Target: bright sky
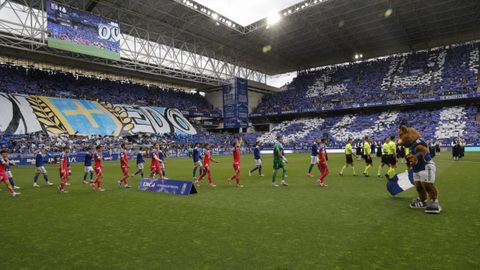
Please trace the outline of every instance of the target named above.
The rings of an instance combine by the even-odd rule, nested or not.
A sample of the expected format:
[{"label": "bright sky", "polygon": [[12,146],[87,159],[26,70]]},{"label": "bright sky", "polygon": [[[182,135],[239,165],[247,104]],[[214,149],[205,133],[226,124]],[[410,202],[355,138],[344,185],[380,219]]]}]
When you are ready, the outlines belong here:
[{"label": "bright sky", "polygon": [[246,26],[261,19],[265,18],[272,14],[289,7],[297,3],[301,2],[301,0],[194,0],[194,1],[207,7],[243,26]]}]

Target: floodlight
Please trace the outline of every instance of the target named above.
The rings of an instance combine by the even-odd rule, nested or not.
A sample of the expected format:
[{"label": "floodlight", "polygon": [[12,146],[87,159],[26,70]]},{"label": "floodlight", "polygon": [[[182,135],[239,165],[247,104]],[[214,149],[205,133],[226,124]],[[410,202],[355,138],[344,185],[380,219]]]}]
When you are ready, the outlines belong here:
[{"label": "floodlight", "polygon": [[212,13],[211,16],[214,20],[218,20],[218,14],[214,13]]},{"label": "floodlight", "polygon": [[387,18],[391,16],[393,12],[394,11],[390,8],[386,10],[384,14],[384,17]]},{"label": "floodlight", "polygon": [[271,15],[267,18],[267,25],[269,25],[269,26],[273,25],[277,23],[281,20],[281,16],[277,13],[275,13]]}]

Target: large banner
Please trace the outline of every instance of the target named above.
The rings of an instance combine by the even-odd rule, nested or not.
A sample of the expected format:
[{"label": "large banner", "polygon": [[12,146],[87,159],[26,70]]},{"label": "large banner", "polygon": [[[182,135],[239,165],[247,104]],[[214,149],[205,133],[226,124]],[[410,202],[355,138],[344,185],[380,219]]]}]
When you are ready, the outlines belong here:
[{"label": "large banner", "polygon": [[248,81],[244,79],[238,78],[233,78],[230,83],[223,86],[223,106],[224,124],[224,128],[244,128],[248,127]]},{"label": "large banner", "polygon": [[25,96],[0,93],[0,130],[12,134],[24,134],[45,131],[52,135],[59,134],[80,135],[78,136],[95,135],[126,136],[145,133],[150,134],[175,134],[183,136],[196,134],[196,130],[182,114],[178,109],[172,108],[125,105],[118,105],[93,101],[73,99],[36,96]]},{"label": "large banner", "polygon": [[67,6],[49,1],[47,3],[47,18],[48,46],[59,49],[115,60],[120,60],[120,31],[118,23],[95,15],[90,13],[71,8]]}]

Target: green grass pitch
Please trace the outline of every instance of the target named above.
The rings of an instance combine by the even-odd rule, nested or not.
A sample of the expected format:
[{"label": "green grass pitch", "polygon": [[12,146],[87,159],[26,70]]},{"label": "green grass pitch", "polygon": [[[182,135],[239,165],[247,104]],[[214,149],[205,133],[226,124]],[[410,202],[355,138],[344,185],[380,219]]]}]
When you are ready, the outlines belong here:
[{"label": "green grass pitch", "polygon": [[[55,188],[43,185],[37,190],[32,187],[33,167],[12,167],[16,182],[21,188],[22,196],[11,199],[3,186],[0,195],[2,235],[0,249],[0,269],[256,269],[480,269],[480,229],[480,153],[470,153],[460,162],[452,162],[448,153],[437,156],[437,180],[443,212],[438,215],[428,215],[407,206],[415,194],[414,190],[408,190],[393,199],[386,191],[384,178],[352,176],[348,168],[342,178],[337,174],[344,161],[343,154],[330,154],[331,175],[327,178],[328,188],[320,188],[314,183],[315,179],[305,177],[310,158],[308,154],[289,154],[288,175],[289,187],[271,188],[271,156],[264,156],[265,177],[248,176],[247,170],[253,166],[251,155],[242,157],[242,189],[227,185],[226,178],[232,174],[231,157],[217,157],[221,163],[212,165],[214,178],[219,187],[212,189],[205,183],[200,187],[198,194],[187,197],[120,189],[116,185],[120,170],[117,162],[105,163],[105,193],[96,193],[82,183],[83,165],[75,163],[68,194],[59,194]],[[168,159],[167,170],[169,178],[191,180],[191,159]],[[58,184],[58,171],[56,166],[48,166],[51,180]],[[375,159],[371,174],[375,174],[379,160]],[[363,162],[356,162],[357,171],[361,173]],[[136,186],[140,180],[136,178],[130,182]]]}]

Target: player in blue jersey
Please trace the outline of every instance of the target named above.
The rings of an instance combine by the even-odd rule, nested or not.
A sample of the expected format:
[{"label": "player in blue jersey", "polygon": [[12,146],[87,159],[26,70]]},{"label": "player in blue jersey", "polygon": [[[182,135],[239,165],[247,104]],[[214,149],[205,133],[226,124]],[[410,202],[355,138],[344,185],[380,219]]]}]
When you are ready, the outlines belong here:
[{"label": "player in blue jersey", "polygon": [[202,157],[200,145],[198,142],[193,149],[192,157],[194,165],[193,170],[193,180],[195,181],[197,180],[196,175],[197,168],[199,168],[199,175],[203,174],[202,173],[203,168],[202,163]]},{"label": "player in blue jersey", "polygon": [[43,177],[45,181],[48,186],[52,186],[54,184],[53,183],[49,181],[47,171],[44,166],[45,164],[44,160],[45,148],[44,146],[41,146],[35,157],[35,167],[36,167],[33,187],[40,187],[37,182],[38,182],[38,178],[40,174],[43,174]]},{"label": "player in blue jersey", "polygon": [[263,177],[264,176],[262,173],[262,161],[260,149],[260,143],[261,142],[257,141],[255,147],[253,151],[253,154],[256,166],[249,171],[249,175],[250,177],[252,173],[257,170],[259,171],[259,175]]},{"label": "player in blue jersey", "polygon": [[137,170],[134,174],[134,176],[135,176],[140,173],[142,178],[144,177],[144,171],[143,173],[144,167],[144,162],[145,164],[144,157],[144,151],[143,147],[140,147],[138,152],[137,153],[136,158]]},{"label": "player in blue jersey", "polygon": [[[94,171],[92,164],[93,156],[92,152],[92,148],[89,146],[87,149],[85,156],[84,163],[84,170],[83,183],[86,184],[90,183],[91,184],[93,183],[93,179]],[[89,181],[88,183],[87,181],[87,175],[90,174]]]},{"label": "player in blue jersey", "polygon": [[318,147],[319,141],[318,143],[318,138],[314,138],[313,144],[311,146],[311,159],[310,164],[307,175],[309,177],[313,177],[312,170],[315,164],[317,164],[318,160]]}]

